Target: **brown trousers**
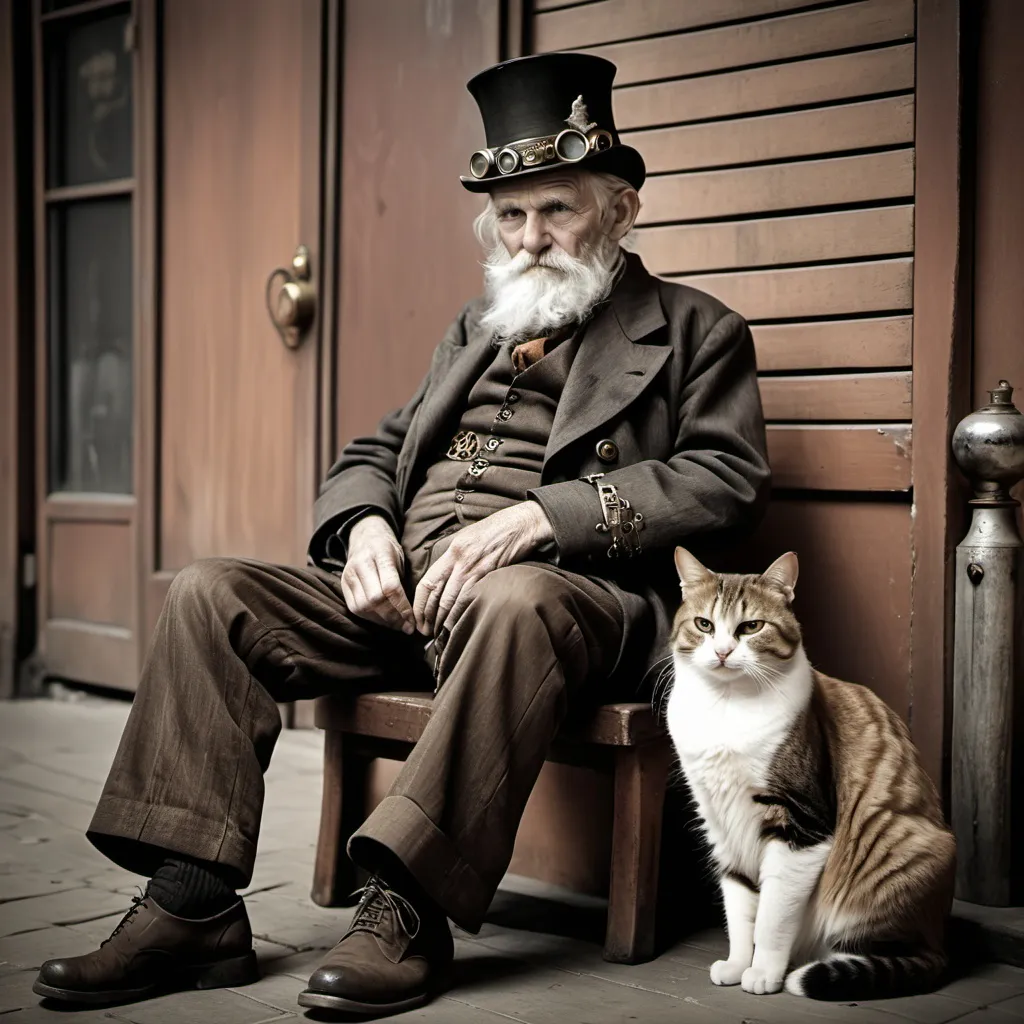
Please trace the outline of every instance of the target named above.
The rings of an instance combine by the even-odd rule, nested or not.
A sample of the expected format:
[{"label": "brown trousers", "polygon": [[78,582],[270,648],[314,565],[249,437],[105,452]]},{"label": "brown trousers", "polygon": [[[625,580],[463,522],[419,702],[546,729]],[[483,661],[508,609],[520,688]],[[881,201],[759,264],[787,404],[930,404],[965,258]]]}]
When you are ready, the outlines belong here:
[{"label": "brown trousers", "polygon": [[[254,865],[264,793],[263,779],[281,726],[277,703],[337,692],[353,694],[388,689],[433,688],[423,656],[424,640],[361,621],[346,610],[338,577],[318,569],[295,569],[236,559],[209,559],[194,564],[176,575],[162,611],[134,703],[88,834],[92,843],[120,866],[149,875],[166,850],[221,864],[239,889],[248,884]],[[601,684],[615,666],[624,629],[619,601],[596,581],[545,565],[530,563],[502,568],[485,577],[449,639],[441,662],[442,685],[431,720],[389,793],[350,842],[349,852],[358,865],[374,872],[395,857],[458,925],[476,931],[509,862],[520,818],[550,744],[571,704],[607,700]]]}]

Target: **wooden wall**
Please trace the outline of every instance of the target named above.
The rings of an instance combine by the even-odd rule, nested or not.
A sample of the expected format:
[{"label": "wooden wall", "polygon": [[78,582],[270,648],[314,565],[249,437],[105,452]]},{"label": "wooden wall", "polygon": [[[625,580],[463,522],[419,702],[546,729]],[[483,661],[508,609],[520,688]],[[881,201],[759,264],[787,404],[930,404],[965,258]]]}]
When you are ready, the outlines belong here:
[{"label": "wooden wall", "polygon": [[791,546],[801,555],[800,608],[812,656],[824,670],[869,684],[906,716],[909,661],[912,301],[914,217],[914,0],[863,0],[807,10],[806,0],[706,0],[691,4],[602,0],[566,7],[555,0],[536,0],[535,50],[585,49],[616,62],[615,116],[623,138],[643,152],[648,168],[636,248],[652,272],[714,293],[750,320],[756,342],[776,497],[746,568],[751,571]]}]

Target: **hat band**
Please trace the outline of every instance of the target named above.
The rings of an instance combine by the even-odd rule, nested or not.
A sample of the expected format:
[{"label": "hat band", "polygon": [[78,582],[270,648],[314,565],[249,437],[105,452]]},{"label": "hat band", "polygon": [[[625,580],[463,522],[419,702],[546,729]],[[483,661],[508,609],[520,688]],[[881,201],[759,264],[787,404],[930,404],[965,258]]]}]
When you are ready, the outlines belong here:
[{"label": "hat band", "polygon": [[589,154],[605,151],[613,145],[613,137],[609,131],[595,127],[586,132],[570,127],[554,135],[518,140],[504,146],[487,148],[475,152],[470,159],[470,172],[475,179],[499,178],[523,170],[529,170],[548,163],[577,163]]}]

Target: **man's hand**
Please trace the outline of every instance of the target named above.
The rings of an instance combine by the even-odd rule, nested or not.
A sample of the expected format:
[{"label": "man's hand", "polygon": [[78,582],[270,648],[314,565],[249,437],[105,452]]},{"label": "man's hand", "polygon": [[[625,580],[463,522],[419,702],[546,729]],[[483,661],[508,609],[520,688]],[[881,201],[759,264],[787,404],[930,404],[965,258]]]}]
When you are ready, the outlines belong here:
[{"label": "man's hand", "polygon": [[526,501],[494,513],[480,521],[465,527],[456,534],[449,548],[424,575],[417,586],[413,604],[416,627],[423,635],[436,636],[442,627],[451,630],[472,596],[472,587],[492,570],[524,560],[540,546],[554,537],[553,530],[541,506],[533,501]]},{"label": "man's hand", "polygon": [[402,585],[402,572],[404,565],[404,552],[387,520],[377,515],[368,515],[356,522],[349,532],[348,541],[349,554],[341,578],[341,586],[348,610],[357,616],[411,634],[416,630],[412,608]]}]

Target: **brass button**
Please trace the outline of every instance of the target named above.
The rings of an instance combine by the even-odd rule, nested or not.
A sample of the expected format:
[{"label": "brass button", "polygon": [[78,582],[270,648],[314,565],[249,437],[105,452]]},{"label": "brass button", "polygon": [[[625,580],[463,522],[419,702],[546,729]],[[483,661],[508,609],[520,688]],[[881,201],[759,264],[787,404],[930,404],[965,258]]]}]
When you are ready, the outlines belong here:
[{"label": "brass button", "polygon": [[605,463],[613,463],[617,461],[619,456],[619,449],[616,443],[609,439],[603,439],[596,446],[596,453],[599,460]]}]

